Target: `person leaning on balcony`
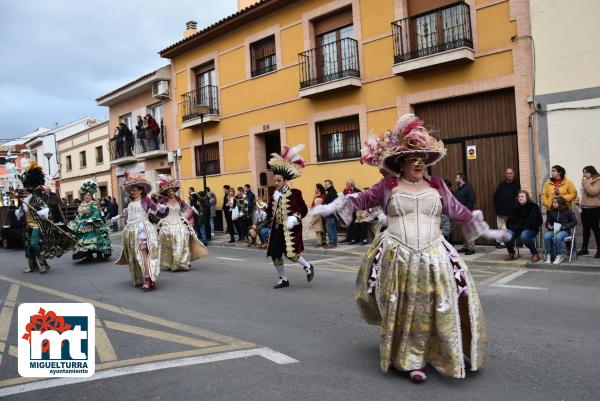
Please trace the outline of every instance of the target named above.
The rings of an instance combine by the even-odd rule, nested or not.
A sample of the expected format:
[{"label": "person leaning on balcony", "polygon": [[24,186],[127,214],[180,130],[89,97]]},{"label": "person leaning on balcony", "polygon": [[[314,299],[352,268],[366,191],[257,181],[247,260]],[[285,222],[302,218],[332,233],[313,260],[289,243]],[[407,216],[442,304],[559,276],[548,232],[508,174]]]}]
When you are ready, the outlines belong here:
[{"label": "person leaning on balcony", "polygon": [[594,258],[600,258],[600,175],[594,166],[587,166],[583,168],[582,187],[582,198],[580,203],[581,211],[581,217],[583,229],[583,238],[582,247],[577,255],[588,255],[588,246],[590,238],[590,230],[593,231],[596,241],[597,251]]},{"label": "person leaning on balcony", "polygon": [[124,138],[123,134],[120,129],[120,125],[116,127],[115,127],[113,135],[113,137],[115,141],[116,157],[117,159],[125,156]]},{"label": "person leaning on balcony", "polygon": [[137,118],[137,122],[135,127],[136,131],[135,135],[136,137],[136,143],[137,141],[140,145],[141,150],[142,148],[142,153],[145,153],[147,150],[146,139],[145,135],[144,122],[142,116],[138,115]]},{"label": "person leaning on balcony", "polygon": [[129,128],[125,123],[119,123],[119,135],[123,138],[124,148],[125,152],[123,153],[127,156],[133,156],[133,150],[134,138],[133,134]]},{"label": "person leaning on balcony", "polygon": [[505,242],[508,253],[505,260],[509,261],[514,259],[515,253],[514,245],[517,238],[520,238],[523,244],[531,251],[531,262],[538,262],[540,259],[534,240],[538,233],[543,221],[539,206],[531,200],[529,193],[524,190],[520,190],[516,196],[517,204],[511,211],[506,220],[507,231],[510,235],[511,239]]},{"label": "person leaning on balcony", "polygon": [[551,177],[544,185],[542,193],[542,202],[545,207],[548,210],[552,209],[552,205],[553,199],[557,196],[563,197],[568,207],[571,208],[572,203],[577,196],[577,191],[572,181],[566,177],[566,171],[561,165],[554,165],[551,169]]},{"label": "person leaning on balcony", "polygon": [[156,121],[150,113],[145,116],[146,124],[146,129],[145,134],[148,141],[148,150],[158,150],[158,136],[160,133],[160,127]]}]

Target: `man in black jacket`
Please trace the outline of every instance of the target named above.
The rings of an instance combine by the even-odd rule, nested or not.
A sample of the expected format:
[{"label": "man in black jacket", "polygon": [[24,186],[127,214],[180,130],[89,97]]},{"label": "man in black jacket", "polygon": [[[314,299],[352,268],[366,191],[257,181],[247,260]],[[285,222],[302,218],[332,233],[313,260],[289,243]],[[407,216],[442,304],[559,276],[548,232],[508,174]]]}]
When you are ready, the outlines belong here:
[{"label": "man in black jacket", "polygon": [[[455,180],[457,187],[454,193],[455,196],[460,203],[470,210],[474,210],[475,206],[475,199],[476,199],[474,190],[472,186],[468,181],[465,173],[460,172],[456,176]],[[469,241],[465,241],[464,247],[457,251],[465,254],[466,255],[471,255],[475,253],[475,247],[474,240]]]},{"label": "man in black jacket", "polygon": [[[326,229],[329,240],[329,244],[324,247],[329,249],[337,247],[337,222],[335,216],[329,216],[325,218],[326,225]],[[337,192],[333,185],[332,181],[328,179],[324,181],[324,186],[326,190],[326,197],[323,204],[328,204],[334,202],[337,198]]]},{"label": "man in black jacket", "polygon": [[229,233],[230,237],[229,243],[235,243],[234,231],[234,227],[231,215],[231,209],[228,204],[228,197],[230,186],[228,185],[223,185],[224,195],[222,209],[226,221],[227,227],[225,232]]},{"label": "man in black jacket", "polygon": [[[506,230],[506,219],[511,214],[517,203],[517,196],[521,188],[518,180],[515,180],[515,174],[513,168],[507,168],[505,172],[506,180],[499,183],[499,184],[494,194],[494,202],[497,224],[497,228],[500,230]],[[496,248],[500,249],[504,247],[498,239]]]}]

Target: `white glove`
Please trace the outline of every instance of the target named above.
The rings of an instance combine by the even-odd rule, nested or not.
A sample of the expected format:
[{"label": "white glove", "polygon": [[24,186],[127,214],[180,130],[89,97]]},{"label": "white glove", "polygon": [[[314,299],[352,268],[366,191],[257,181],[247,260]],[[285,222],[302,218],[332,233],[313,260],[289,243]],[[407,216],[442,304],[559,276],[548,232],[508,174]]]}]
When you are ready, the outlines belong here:
[{"label": "white glove", "polygon": [[333,203],[329,203],[331,204],[322,205],[318,205],[314,206],[311,210],[312,214],[320,216],[325,217],[332,215],[337,211],[336,205]]},{"label": "white glove", "polygon": [[37,212],[38,216],[42,217],[47,219],[49,215],[49,208],[45,208],[41,209]]},{"label": "white glove", "polygon": [[157,206],[159,212],[162,213],[167,209],[167,206],[164,204],[160,204],[160,202]]},{"label": "white glove", "polygon": [[289,230],[293,229],[295,226],[299,224],[299,222],[296,216],[288,216],[287,220],[286,221],[286,225],[288,229]]},{"label": "white glove", "polygon": [[491,240],[498,240],[504,242],[511,240],[511,236],[507,231],[503,230],[487,229],[480,235],[484,238]]},{"label": "white glove", "polygon": [[280,198],[282,195],[282,193],[280,191],[276,190],[273,194],[273,198],[276,203]]},{"label": "white glove", "polygon": [[379,228],[387,227],[387,216],[382,212],[377,216]]}]

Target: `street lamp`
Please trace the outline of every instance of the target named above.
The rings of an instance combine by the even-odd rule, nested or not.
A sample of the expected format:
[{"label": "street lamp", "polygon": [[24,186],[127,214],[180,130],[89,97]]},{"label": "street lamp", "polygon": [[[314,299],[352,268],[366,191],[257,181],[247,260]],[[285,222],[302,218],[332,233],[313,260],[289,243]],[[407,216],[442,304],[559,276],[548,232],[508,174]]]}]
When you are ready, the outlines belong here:
[{"label": "street lamp", "polygon": [[48,162],[48,174],[51,178],[51,174],[50,159],[55,154],[51,152],[47,152],[43,155],[47,158]]},{"label": "street lamp", "polygon": [[205,145],[204,130],[203,117],[208,113],[210,109],[208,105],[204,104],[196,104],[192,107],[194,107],[194,112],[200,115],[201,123],[201,131],[202,159],[201,172],[203,179],[203,189],[206,193],[206,154]]}]

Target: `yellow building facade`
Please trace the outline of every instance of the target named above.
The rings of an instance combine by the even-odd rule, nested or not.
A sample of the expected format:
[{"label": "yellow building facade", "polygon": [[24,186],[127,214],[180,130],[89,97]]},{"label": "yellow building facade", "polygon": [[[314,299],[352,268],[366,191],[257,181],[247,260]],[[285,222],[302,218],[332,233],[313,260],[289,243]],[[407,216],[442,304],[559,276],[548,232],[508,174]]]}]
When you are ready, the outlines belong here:
[{"label": "yellow building facade", "polygon": [[[312,198],[315,184],[330,178],[339,191],[351,177],[359,188],[371,186],[381,178],[377,169],[360,164],[360,148],[370,135],[382,136],[386,130],[393,129],[398,117],[409,112],[420,113],[448,144],[449,156],[446,163],[432,172],[450,179],[462,170],[478,178],[482,209],[490,207],[489,191],[502,177],[507,159],[502,157],[502,151],[518,171],[524,187],[530,186],[531,143],[528,127],[529,105],[526,98],[531,94],[531,49],[529,41],[517,39],[529,35],[529,10],[527,1],[353,0],[268,0],[259,2],[203,30],[197,31],[189,23],[185,38],[161,51],[161,56],[171,60],[175,98],[179,103],[175,119],[179,131],[180,173],[185,186],[202,187],[203,165],[208,176],[206,184],[219,194],[224,184],[236,187],[248,184],[264,194],[272,184],[272,175],[266,166],[270,151],[278,151],[281,145],[306,144],[302,154],[306,162],[303,176],[292,183],[302,191],[307,202]],[[477,146],[477,160],[466,160],[467,146]],[[202,150],[202,125],[205,139],[204,156]]]},{"label": "yellow building facade", "polygon": [[80,189],[83,182],[90,180],[95,181],[98,185],[98,190],[96,198],[112,194],[112,186],[110,170],[109,143],[109,134],[108,121],[107,121],[62,140],[58,141],[58,152],[60,156],[61,175],[60,186],[61,196],[68,199],[71,204],[75,198],[81,200]]}]

